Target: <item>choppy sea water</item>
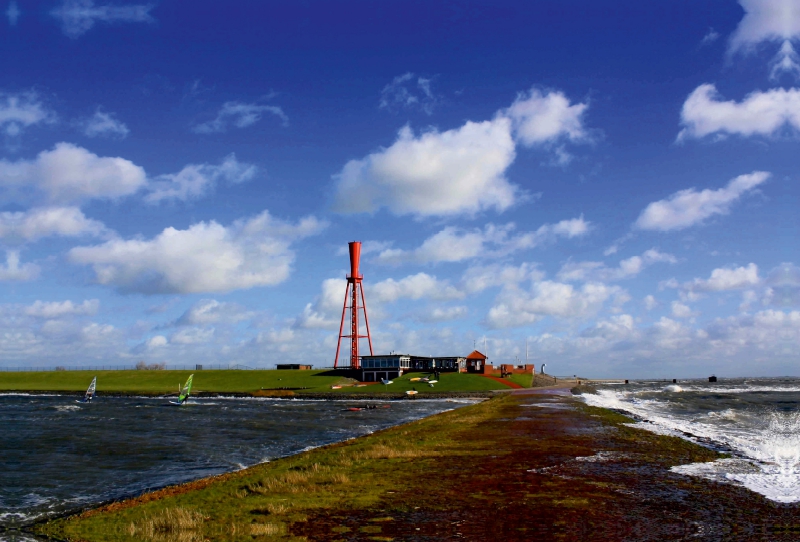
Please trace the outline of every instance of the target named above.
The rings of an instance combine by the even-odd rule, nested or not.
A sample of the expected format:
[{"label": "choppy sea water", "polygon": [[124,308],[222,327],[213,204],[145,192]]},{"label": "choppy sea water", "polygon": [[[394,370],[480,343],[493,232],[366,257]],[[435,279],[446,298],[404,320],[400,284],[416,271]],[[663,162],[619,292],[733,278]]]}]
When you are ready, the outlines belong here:
[{"label": "choppy sea water", "polygon": [[658,433],[674,435],[728,451],[733,457],[708,463],[698,463],[673,467],[674,472],[743,486],[774,501],[785,503],[800,502],[800,378],[750,378],[746,379],[720,379],[716,384],[700,381],[680,381],[675,385],[663,382],[638,382],[625,385],[609,385],[600,387],[597,394],[583,395],[587,404],[628,412],[640,420],[635,426]]},{"label": "choppy sea water", "polygon": [[[30,523],[38,519],[141,493],[147,490],[234,470],[315,447],[352,438],[464,405],[471,401],[421,400],[378,403],[372,401],[324,401],[224,398],[198,399],[178,408],[162,398],[137,398],[99,397],[91,404],[76,403],[75,397],[3,394],[0,398],[0,541],[3,530]],[[370,403],[390,407],[350,412],[348,407]]]}]

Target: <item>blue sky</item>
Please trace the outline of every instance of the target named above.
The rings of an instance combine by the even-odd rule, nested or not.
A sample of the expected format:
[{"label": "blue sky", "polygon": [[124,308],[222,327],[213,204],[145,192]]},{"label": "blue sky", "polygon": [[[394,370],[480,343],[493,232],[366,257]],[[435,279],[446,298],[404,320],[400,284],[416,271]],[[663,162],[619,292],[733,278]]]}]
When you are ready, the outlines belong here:
[{"label": "blue sky", "polygon": [[332,366],[347,269],[347,241],[364,242],[362,268],[376,354],[392,350],[424,355],[463,355],[483,344],[496,364],[528,358],[556,374],[630,378],[796,374],[800,324],[797,257],[800,8],[794,0],[719,0],[699,2],[320,2],[112,2],[101,0],[6,1],[0,60],[0,234],[5,262],[0,268],[0,366],[104,365],[148,363],[268,366],[284,361]]}]

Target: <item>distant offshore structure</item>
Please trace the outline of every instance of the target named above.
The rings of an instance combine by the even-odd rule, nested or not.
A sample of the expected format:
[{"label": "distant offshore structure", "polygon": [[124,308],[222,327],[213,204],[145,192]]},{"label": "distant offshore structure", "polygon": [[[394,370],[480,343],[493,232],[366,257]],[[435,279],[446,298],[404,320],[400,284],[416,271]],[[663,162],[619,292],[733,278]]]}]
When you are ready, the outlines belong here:
[{"label": "distant offshore structure", "polygon": [[[338,369],[338,361],[341,347],[342,339],[350,339],[350,369],[361,369],[359,353],[359,339],[366,338],[369,344],[370,355],[373,356],[373,351],[370,333],[365,299],[362,282],[363,276],[359,274],[361,241],[348,242],[350,261],[350,273],[347,277],[347,284],[345,294],[334,367]],[[366,335],[360,334],[359,315],[360,311],[363,311]],[[343,334],[346,314],[350,308],[349,334]]]}]

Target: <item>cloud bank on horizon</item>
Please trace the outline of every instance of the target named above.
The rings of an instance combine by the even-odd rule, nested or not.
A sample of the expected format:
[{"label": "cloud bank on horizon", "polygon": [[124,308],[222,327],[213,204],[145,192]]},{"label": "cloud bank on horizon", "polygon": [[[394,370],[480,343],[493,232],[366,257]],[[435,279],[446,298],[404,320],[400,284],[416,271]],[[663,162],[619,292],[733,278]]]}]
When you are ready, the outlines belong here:
[{"label": "cloud bank on horizon", "polygon": [[[323,1],[303,7],[237,2],[222,15],[212,0],[198,0],[191,14],[157,3],[58,0],[36,16],[25,4],[10,2],[5,10],[9,49],[0,62],[13,77],[0,88],[0,282],[6,295],[0,306],[0,366],[105,365],[147,363],[271,366],[281,361],[332,365],[347,271],[346,242],[361,239],[365,291],[376,350],[464,356],[478,340],[494,363],[511,363],[527,354],[557,374],[635,377],[796,374],[800,341],[800,270],[796,248],[797,159],[800,129],[800,7],[795,0],[735,0],[687,6],[683,27],[655,34],[649,25],[672,4],[659,0],[626,19],[577,30],[573,17],[559,6],[509,1],[458,16],[435,4],[422,22],[407,20],[402,3],[353,4],[333,13]],[[652,58],[665,59],[654,72]]]}]

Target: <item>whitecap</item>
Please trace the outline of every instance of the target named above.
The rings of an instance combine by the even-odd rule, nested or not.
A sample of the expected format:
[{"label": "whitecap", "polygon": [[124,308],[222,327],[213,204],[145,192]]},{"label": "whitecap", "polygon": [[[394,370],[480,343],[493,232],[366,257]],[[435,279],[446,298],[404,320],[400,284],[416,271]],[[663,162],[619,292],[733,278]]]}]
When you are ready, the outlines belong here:
[{"label": "whitecap", "polygon": [[624,411],[636,416],[640,421],[627,425],[659,434],[676,436],[699,444],[731,450],[736,458],[673,467],[673,472],[739,485],[758,493],[773,501],[785,503],[800,502],[800,413],[775,411],[739,411],[728,409],[698,417],[689,417],[673,409],[670,400],[657,401],[638,398],[633,393],[602,390],[597,393],[580,396],[587,404]]}]

